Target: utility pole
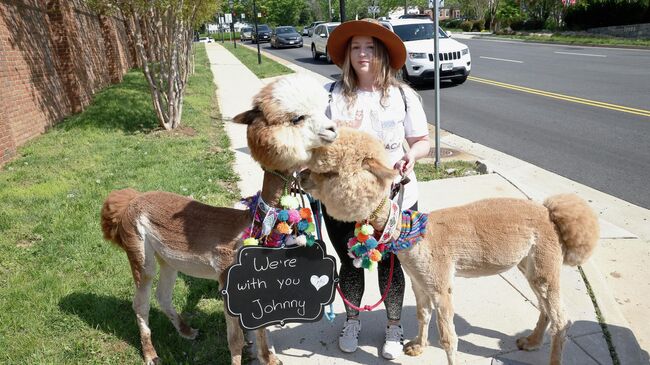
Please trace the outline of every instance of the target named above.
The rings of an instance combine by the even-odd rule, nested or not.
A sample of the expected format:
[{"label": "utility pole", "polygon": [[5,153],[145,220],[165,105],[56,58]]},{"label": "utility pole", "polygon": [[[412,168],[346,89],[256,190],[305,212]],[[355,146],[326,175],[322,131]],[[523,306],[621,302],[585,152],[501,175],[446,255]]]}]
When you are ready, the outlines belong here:
[{"label": "utility pole", "polygon": [[408,0],[403,0],[405,1],[404,4],[404,15],[407,15],[408,4]]},{"label": "utility pole", "polygon": [[439,40],[439,0],[429,0],[429,6],[433,5],[434,35],[434,48],[435,74],[434,81],[435,93],[435,117],[434,121],[435,127],[435,165],[436,169],[439,169],[441,165],[440,156],[440,63]]},{"label": "utility pole", "polygon": [[261,55],[259,38],[257,19],[257,11],[256,7],[255,0],[253,0],[253,15],[255,31],[256,38],[257,52],[258,60],[258,64],[261,64]]},{"label": "utility pole", "polygon": [[345,22],[345,0],[341,0],[339,1],[340,15],[340,21],[341,23]]}]

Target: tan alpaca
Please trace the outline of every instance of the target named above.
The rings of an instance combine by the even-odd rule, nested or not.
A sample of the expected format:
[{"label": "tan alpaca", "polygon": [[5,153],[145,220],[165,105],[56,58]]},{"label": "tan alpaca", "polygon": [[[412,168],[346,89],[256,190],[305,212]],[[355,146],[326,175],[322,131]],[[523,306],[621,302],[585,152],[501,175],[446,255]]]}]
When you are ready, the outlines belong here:
[{"label": "tan alpaca", "polygon": [[[457,338],[453,322],[454,312],[452,298],[454,276],[475,277],[499,274],[515,266],[524,274],[538,299],[540,312],[536,327],[529,336],[517,339],[517,347],[526,350],[537,349],[542,344],[544,332],[549,324],[552,337],[550,364],[560,364],[568,325],[560,295],[560,274],[562,264],[575,266],[583,263],[589,258],[597,244],[599,229],[596,216],[584,201],[575,195],[568,194],[549,197],[543,205],[528,200],[507,198],[482,200],[462,206],[438,210],[430,213],[422,240],[414,247],[396,252],[404,269],[411,279],[416,299],[419,328],[417,337],[405,346],[405,352],[413,357],[421,354],[427,343],[429,321],[435,307],[441,347],[446,351],[449,364],[456,364]],[[328,207],[328,213],[339,220],[350,221],[363,221],[384,200],[395,173],[386,164],[382,146],[372,136],[356,131],[342,128],[335,143],[314,151],[307,180],[302,186]],[[378,232],[382,232],[387,221],[390,204],[386,204],[378,218],[370,222]],[[391,237],[400,236],[398,227]]]},{"label": "tan alpaca", "polygon": [[[172,293],[178,271],[196,277],[218,280],[222,288],[225,283],[225,271],[233,262],[236,251],[241,245],[240,238],[245,228],[250,226],[252,217],[249,211],[206,205],[180,195],[160,191],[140,193],[130,188],[111,192],[101,210],[101,223],[104,237],[121,247],[127,253],[136,289],[133,304],[140,332],[144,360],[147,365],[159,363],[148,324],[151,290],[157,261],[161,269],[156,295],[161,308],[182,337],[194,339],[199,331],[188,326],[172,306]],[[324,116],[327,95],[318,82],[304,76],[294,75],[277,80],[262,89],[255,97],[252,109],[235,117],[235,122],[247,124],[247,139],[252,156],[267,170],[287,176],[311,158],[311,150],[333,141],[336,137],[335,125]],[[243,333],[236,318],[226,315],[228,343],[232,365],[240,365],[244,342]],[[277,175],[265,171],[261,198],[270,205],[277,205],[286,182]],[[264,328],[256,331],[258,357],[263,364],[279,364],[279,361],[269,349]]]}]

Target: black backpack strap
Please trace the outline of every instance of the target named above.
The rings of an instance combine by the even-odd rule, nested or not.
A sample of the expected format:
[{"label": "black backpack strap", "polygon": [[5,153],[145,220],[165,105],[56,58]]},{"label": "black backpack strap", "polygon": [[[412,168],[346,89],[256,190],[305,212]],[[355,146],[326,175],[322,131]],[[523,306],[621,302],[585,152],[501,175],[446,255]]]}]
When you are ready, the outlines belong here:
[{"label": "black backpack strap", "polygon": [[332,104],[331,103],[333,99],[332,94],[337,82],[335,81],[330,85],[328,97],[329,99],[328,103]]}]

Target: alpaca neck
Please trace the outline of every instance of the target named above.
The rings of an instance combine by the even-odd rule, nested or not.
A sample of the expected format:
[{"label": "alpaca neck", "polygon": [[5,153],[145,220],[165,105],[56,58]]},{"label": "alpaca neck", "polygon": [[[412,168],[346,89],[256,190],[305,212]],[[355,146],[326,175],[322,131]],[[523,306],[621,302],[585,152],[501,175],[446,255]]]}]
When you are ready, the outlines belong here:
[{"label": "alpaca neck", "polygon": [[377,213],[377,217],[369,221],[369,222],[373,227],[374,230],[380,234],[382,233],[384,229],[389,218],[391,208],[391,204],[389,200],[383,206],[383,208]]},{"label": "alpaca neck", "polygon": [[286,181],[278,175],[281,175],[286,177],[290,176],[290,173],[285,171],[276,173],[267,171],[265,169],[264,173],[262,189],[261,194],[262,199],[268,204],[272,206],[279,206],[280,197],[283,195],[285,187]]}]

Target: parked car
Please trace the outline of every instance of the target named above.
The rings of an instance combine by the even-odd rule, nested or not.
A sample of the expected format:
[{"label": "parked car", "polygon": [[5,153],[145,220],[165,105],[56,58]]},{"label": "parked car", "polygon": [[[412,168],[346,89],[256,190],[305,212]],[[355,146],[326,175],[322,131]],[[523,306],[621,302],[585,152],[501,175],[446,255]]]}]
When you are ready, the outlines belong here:
[{"label": "parked car", "polygon": [[[407,50],[407,56],[406,63],[401,71],[402,77],[405,81],[420,82],[433,80],[436,72],[435,67],[433,34],[434,24],[430,19],[412,19],[399,19],[391,20],[382,24],[396,33],[403,41]],[[439,51],[438,56],[440,64],[440,80],[447,79],[456,84],[461,84],[465,82],[471,71],[471,55],[467,46],[451,38],[442,29],[438,27],[439,39]]]},{"label": "parked car", "polygon": [[242,27],[240,30],[240,40],[243,42],[247,40],[252,40],[252,36],[253,28],[251,27]]},{"label": "parked car", "polygon": [[200,37],[198,40],[198,42],[203,43],[212,43],[213,41],[213,39],[209,37]]},{"label": "parked car", "polygon": [[327,62],[330,63],[332,62],[329,54],[327,51],[327,42],[330,34],[341,22],[332,22],[330,23],[325,23],[317,25],[314,30],[312,39],[311,44],[311,51],[313,60],[318,60],[321,55],[325,55]]},{"label": "parked car", "polygon": [[430,15],[428,14],[422,14],[416,13],[418,14],[403,14],[398,17],[398,19],[432,19]]},{"label": "parked car", "polygon": [[318,25],[326,22],[324,21],[316,21],[312,23],[304,28],[303,27],[302,35],[312,37],[314,28]]},{"label": "parked car", "polygon": [[292,47],[302,47],[303,43],[302,36],[296,31],[294,27],[290,26],[277,26],[273,31],[270,39],[270,43],[273,48]]},{"label": "parked car", "polygon": [[270,40],[271,32],[271,28],[266,24],[262,24],[257,26],[257,33],[255,27],[252,28],[252,36],[251,40],[253,43],[264,42],[269,42]]}]

